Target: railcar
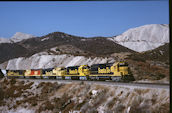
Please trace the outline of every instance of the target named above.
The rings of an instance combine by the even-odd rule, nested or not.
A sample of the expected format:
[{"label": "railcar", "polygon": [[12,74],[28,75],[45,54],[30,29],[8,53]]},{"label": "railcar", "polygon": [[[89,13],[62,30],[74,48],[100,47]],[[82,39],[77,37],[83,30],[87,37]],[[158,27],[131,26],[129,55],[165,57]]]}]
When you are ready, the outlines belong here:
[{"label": "railcar", "polygon": [[27,78],[41,78],[42,74],[42,70],[40,69],[28,69],[30,70],[26,70],[24,74],[24,77]]},{"label": "railcar", "polygon": [[89,78],[92,80],[109,80],[110,78],[108,77],[112,74],[113,74],[110,69],[110,68],[112,64],[95,64],[91,66],[90,69],[90,73]]},{"label": "railcar", "polygon": [[90,73],[89,66],[87,65],[83,65],[79,66],[73,66],[67,67],[67,73],[68,74],[64,75],[65,79],[74,79],[79,80],[77,79],[83,80],[87,80],[88,76]]},{"label": "railcar", "polygon": [[111,80],[116,81],[122,81],[120,80],[125,81],[133,81],[134,79],[134,78],[131,73],[127,63],[125,62],[118,62],[114,63],[111,67],[111,72],[113,72],[113,74],[114,75],[110,76]]},{"label": "railcar", "polygon": [[64,67],[58,67],[53,69],[53,74],[54,74],[56,79],[65,79],[65,75],[67,75],[67,69]]},{"label": "railcar", "polygon": [[24,76],[25,70],[6,70],[7,74],[7,77],[10,78],[24,78]]},{"label": "railcar", "polygon": [[47,69],[42,69],[42,76],[41,74],[42,78],[55,78],[55,74],[54,76],[53,71],[54,68],[49,68]]}]

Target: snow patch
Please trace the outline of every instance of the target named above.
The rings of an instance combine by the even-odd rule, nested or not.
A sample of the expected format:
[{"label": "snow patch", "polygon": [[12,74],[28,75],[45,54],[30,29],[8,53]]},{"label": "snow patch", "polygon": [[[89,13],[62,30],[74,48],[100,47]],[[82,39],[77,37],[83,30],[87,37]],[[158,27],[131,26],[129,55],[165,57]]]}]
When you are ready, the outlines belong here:
[{"label": "snow patch", "polygon": [[51,48],[50,50],[56,52],[57,47],[53,47],[55,48]]},{"label": "snow patch", "polygon": [[97,95],[98,91],[96,90],[92,90],[92,94],[95,95]]},{"label": "snow patch", "polygon": [[14,42],[19,42],[25,39],[30,39],[28,38],[36,37],[32,35],[19,32],[15,32],[17,33],[15,35],[11,37],[11,40]]},{"label": "snow patch", "polygon": [[7,112],[10,113],[34,113],[36,111],[34,110],[23,108],[19,108],[16,110],[11,110]]},{"label": "snow patch", "polygon": [[81,39],[81,41],[86,41],[86,39]]},{"label": "snow patch", "polygon": [[48,37],[41,39],[41,41],[44,41],[49,39],[49,37]]}]

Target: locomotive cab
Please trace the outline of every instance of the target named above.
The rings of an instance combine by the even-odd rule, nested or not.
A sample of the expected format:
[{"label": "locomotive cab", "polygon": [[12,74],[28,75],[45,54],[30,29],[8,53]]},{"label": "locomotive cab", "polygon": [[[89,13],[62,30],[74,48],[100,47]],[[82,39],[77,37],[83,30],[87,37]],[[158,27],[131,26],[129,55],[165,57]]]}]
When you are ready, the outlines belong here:
[{"label": "locomotive cab", "polygon": [[130,74],[128,72],[129,68],[128,70],[128,64],[125,62],[116,62],[118,63],[114,63],[112,67],[111,65],[111,72],[113,72],[114,76],[124,76]]},{"label": "locomotive cab", "polygon": [[111,72],[113,72],[113,76],[111,78],[112,80],[117,81],[122,81],[120,80],[125,81],[133,81],[134,79],[134,77],[128,72],[130,71],[127,63],[123,61],[115,63],[114,63],[112,67],[111,65]]}]

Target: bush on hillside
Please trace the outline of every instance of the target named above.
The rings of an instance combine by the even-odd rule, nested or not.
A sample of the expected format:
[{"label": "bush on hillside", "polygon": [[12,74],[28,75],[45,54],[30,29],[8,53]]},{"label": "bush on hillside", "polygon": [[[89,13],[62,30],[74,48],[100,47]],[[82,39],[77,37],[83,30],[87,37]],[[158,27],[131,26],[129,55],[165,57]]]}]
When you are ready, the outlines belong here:
[{"label": "bush on hillside", "polygon": [[0,78],[3,78],[4,76],[1,70],[0,71]]}]

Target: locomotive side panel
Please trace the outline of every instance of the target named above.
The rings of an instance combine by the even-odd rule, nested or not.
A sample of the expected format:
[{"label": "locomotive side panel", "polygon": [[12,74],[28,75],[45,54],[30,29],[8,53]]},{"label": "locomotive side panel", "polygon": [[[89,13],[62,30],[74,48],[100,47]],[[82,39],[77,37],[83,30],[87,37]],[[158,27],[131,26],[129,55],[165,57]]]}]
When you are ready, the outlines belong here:
[{"label": "locomotive side panel", "polygon": [[7,70],[7,77],[10,78],[24,78],[24,70]]},{"label": "locomotive side panel", "polygon": [[26,70],[24,74],[26,78],[41,78],[42,72],[42,70],[40,69],[33,69],[29,70]]}]

